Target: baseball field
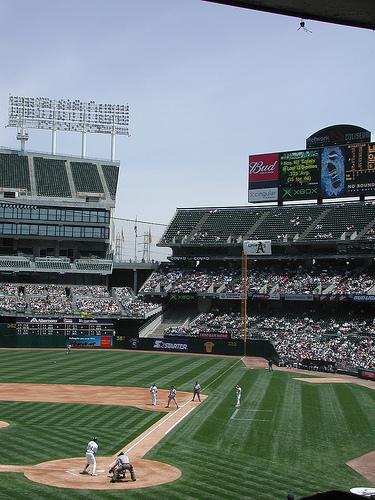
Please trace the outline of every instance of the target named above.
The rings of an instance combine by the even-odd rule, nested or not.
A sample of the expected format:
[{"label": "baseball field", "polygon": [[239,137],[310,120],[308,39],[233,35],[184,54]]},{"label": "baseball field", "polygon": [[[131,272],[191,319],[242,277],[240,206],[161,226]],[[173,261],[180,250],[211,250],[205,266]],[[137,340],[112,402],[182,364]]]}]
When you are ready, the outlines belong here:
[{"label": "baseball field", "polygon": [[[72,351],[69,355],[61,350],[0,350],[0,421],[10,424],[0,429],[0,498],[23,499],[114,498],[181,499],[284,499],[289,492],[297,498],[320,491],[336,489],[345,490],[358,486],[372,486],[371,482],[346,464],[351,461],[375,450],[375,390],[349,383],[308,383],[297,373],[281,371],[268,372],[265,368],[248,369],[239,358],[229,358],[116,351]],[[137,483],[124,483],[121,490],[113,488],[107,477],[106,460],[142,436],[151,436],[150,426],[160,427],[163,418],[174,418],[174,422],[144,456],[145,463],[160,463],[160,468],[138,469]],[[43,485],[43,477],[60,462],[39,466],[49,462],[74,458],[79,467],[85,465],[85,445],[94,436],[98,437],[99,448],[97,458],[99,479],[86,476],[87,487],[70,488],[69,470],[64,470],[68,483],[58,486]],[[165,392],[172,383],[177,389],[177,395],[189,411],[179,410],[165,414]],[[195,380],[200,382],[207,399],[195,406],[187,406]],[[160,389],[158,411],[151,411],[148,389],[154,381]],[[242,386],[241,408],[235,408],[235,384]],[[106,489],[90,490],[90,481],[102,481],[105,476]],[[163,466],[179,473],[165,480]],[[39,467],[39,475],[34,477],[23,472]],[[90,393],[93,399],[79,401],[80,394]],[[160,485],[144,487],[154,480]]]}]

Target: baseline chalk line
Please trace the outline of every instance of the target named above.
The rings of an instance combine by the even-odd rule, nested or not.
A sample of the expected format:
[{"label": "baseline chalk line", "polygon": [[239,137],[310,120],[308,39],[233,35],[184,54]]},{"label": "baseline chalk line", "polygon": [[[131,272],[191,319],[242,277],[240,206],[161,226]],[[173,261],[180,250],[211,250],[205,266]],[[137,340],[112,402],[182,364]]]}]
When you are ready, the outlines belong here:
[{"label": "baseline chalk line", "polygon": [[192,411],[195,409],[194,407],[192,408],[185,414],[175,423],[165,432],[165,436],[166,435],[179,423]]}]

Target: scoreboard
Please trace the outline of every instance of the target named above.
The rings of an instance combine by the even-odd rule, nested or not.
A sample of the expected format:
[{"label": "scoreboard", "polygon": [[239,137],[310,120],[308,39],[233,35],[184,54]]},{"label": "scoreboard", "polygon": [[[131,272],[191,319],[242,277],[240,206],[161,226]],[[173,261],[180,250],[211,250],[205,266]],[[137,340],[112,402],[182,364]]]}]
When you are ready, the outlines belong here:
[{"label": "scoreboard", "polygon": [[16,317],[12,323],[8,323],[8,328],[18,335],[59,335],[71,337],[76,335],[80,336],[85,335],[114,335],[114,326],[112,321],[108,319],[94,319],[72,318],[51,318],[29,317]]},{"label": "scoreboard", "polygon": [[352,143],[354,144],[334,145],[304,150],[252,155],[249,156],[249,172],[248,183],[249,196],[248,201],[252,203],[276,201],[281,202],[316,199],[327,199],[375,195],[375,143]]}]

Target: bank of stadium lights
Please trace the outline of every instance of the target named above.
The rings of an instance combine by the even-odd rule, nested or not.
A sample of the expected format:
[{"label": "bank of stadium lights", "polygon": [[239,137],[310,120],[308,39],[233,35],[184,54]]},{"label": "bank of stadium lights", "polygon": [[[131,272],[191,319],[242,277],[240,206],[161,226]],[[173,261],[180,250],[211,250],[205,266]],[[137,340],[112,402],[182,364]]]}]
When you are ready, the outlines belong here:
[{"label": "bank of stadium lights", "polygon": [[8,126],[18,128],[17,139],[21,141],[21,150],[25,150],[25,144],[28,139],[28,128],[52,130],[52,154],[56,154],[56,137],[57,131],[78,132],[82,133],[82,158],[86,157],[86,133],[93,133],[111,134],[111,161],[115,160],[115,135],[129,135],[129,106],[125,104],[99,104],[93,101],[85,102],[78,100],[52,99],[44,97],[31,97],[9,96]]}]

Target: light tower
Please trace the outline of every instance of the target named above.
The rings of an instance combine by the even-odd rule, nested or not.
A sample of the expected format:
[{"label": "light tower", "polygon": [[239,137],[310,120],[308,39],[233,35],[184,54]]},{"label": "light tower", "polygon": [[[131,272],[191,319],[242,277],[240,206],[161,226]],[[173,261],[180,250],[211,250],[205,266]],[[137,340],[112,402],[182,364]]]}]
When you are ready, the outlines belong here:
[{"label": "light tower", "polygon": [[115,144],[116,135],[129,135],[129,106],[125,104],[98,104],[94,101],[86,102],[78,100],[52,99],[44,97],[23,97],[9,95],[8,127],[17,127],[17,140],[21,140],[21,150],[25,150],[25,143],[28,138],[28,128],[51,130],[52,134],[52,145],[51,150],[52,154],[56,154],[56,147],[57,131],[81,132],[82,136],[81,158],[86,158],[86,139],[87,133],[98,133],[111,135],[110,159],[115,162]]}]

